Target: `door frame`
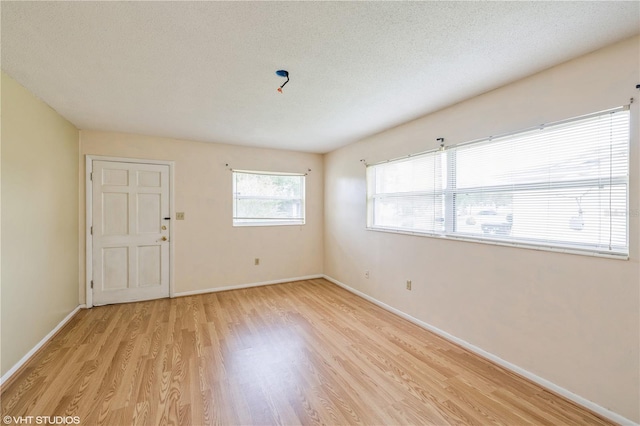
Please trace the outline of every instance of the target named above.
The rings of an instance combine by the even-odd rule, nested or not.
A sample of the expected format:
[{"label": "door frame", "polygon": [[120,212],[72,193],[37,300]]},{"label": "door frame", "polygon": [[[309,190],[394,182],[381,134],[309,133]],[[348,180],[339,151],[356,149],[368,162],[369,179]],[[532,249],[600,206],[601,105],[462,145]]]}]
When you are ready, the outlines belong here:
[{"label": "door frame", "polygon": [[87,308],[93,307],[93,294],[91,286],[91,282],[93,278],[93,237],[91,233],[91,227],[93,226],[92,207],[93,188],[92,187],[91,174],[93,171],[93,161],[119,162],[145,164],[165,165],[169,167],[169,210],[171,219],[169,229],[169,298],[175,297],[174,284],[174,221],[175,216],[174,195],[174,173],[175,161],[170,161],[135,158],[116,157],[95,155],[85,155],[85,215],[85,237],[86,241],[85,252],[85,303]]}]

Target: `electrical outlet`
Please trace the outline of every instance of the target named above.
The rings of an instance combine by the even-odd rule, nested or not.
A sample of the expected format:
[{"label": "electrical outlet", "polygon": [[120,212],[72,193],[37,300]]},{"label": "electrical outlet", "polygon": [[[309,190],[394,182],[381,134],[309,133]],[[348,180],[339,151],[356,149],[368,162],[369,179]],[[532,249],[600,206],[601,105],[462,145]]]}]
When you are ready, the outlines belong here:
[{"label": "electrical outlet", "polygon": [[407,290],[411,290],[412,288],[412,282],[411,280],[407,280],[406,283],[406,288]]},{"label": "electrical outlet", "polygon": [[185,218],[185,213],[183,212],[176,212],[176,220],[184,220]]},{"label": "electrical outlet", "polygon": [[257,266],[260,264],[260,260],[259,258],[255,258],[254,261],[254,265]]},{"label": "electrical outlet", "polygon": [[365,271],[364,275],[366,279],[369,279],[370,273],[369,275],[369,271]]}]

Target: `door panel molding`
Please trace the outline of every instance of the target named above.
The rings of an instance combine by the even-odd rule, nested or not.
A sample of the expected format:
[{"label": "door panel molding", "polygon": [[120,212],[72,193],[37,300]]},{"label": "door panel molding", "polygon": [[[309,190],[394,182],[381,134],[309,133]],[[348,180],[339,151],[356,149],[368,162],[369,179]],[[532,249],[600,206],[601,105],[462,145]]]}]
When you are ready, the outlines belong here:
[{"label": "door panel molding", "polygon": [[[85,228],[85,303],[88,309],[93,306],[93,294],[91,283],[93,276],[93,239],[92,230],[94,226],[93,221],[93,187],[91,177],[94,170],[93,161],[128,163],[159,165],[168,166],[169,170],[169,217],[171,217],[171,226],[169,226],[169,264],[165,266],[169,268],[169,297],[174,297],[175,293],[174,284],[174,222],[175,218],[174,195],[174,175],[175,161],[132,158],[91,155],[85,155],[85,214],[86,212]],[[143,178],[145,185],[152,187],[154,186],[153,176],[146,175],[141,177]],[[122,176],[112,176],[114,186],[123,183],[121,182]],[[122,300],[123,303],[129,300]]]}]

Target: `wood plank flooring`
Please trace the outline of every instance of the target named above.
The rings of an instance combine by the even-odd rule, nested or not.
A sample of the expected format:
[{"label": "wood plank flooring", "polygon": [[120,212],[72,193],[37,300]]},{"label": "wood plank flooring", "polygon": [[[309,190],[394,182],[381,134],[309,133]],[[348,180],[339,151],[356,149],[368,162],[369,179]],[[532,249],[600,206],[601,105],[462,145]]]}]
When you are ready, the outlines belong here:
[{"label": "wood plank flooring", "polygon": [[79,312],[2,393],[1,416],[79,416],[82,425],[204,425],[336,424],[397,425],[480,425],[491,424],[516,425],[599,425],[612,424],[581,408],[322,279],[179,298],[100,307]]}]

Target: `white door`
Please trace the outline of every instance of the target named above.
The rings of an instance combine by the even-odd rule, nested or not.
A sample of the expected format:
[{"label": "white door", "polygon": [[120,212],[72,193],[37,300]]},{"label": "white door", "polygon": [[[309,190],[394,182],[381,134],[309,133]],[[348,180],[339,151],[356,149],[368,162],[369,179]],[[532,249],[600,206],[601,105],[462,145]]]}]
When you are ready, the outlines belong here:
[{"label": "white door", "polygon": [[169,165],[162,165],[104,161],[93,161],[92,186],[92,251],[93,283],[93,305],[99,305],[169,297],[169,228],[170,224],[169,197]]}]

